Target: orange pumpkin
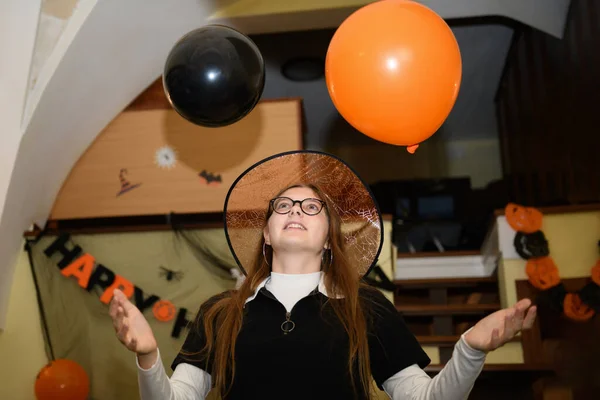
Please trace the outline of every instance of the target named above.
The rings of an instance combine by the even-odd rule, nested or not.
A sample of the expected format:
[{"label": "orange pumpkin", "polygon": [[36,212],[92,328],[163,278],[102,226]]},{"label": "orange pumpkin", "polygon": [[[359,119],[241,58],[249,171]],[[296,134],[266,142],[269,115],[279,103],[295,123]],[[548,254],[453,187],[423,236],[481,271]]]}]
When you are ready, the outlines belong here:
[{"label": "orange pumpkin", "polygon": [[540,230],[542,226],[543,214],[538,210],[531,207],[527,207],[513,203],[508,203],[505,209],[505,216],[507,221],[511,228],[518,232],[528,233],[528,234],[536,232]]},{"label": "orange pumpkin", "polygon": [[593,268],[592,267],[591,273],[591,277],[593,281],[596,285],[600,286],[600,261],[599,259]]},{"label": "orange pumpkin", "polygon": [[580,322],[584,322],[589,320],[595,315],[595,311],[585,304],[581,300],[578,294],[574,293],[569,293],[565,295],[563,303],[563,309],[566,316],[572,320]]},{"label": "orange pumpkin", "polygon": [[545,257],[532,258],[527,261],[526,268],[526,273],[531,284],[538,289],[542,290],[546,290],[559,284],[561,280],[558,269],[550,256]]},{"label": "orange pumpkin", "polygon": [[154,305],[152,309],[154,315],[156,319],[162,322],[166,322],[170,321],[174,318],[176,313],[176,309],[172,302],[165,300],[158,300]]}]

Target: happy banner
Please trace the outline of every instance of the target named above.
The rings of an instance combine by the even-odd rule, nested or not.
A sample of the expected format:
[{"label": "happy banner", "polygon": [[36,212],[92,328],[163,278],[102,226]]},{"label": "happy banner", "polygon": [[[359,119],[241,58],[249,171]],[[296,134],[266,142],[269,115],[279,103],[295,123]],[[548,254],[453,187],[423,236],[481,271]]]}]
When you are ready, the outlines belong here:
[{"label": "happy banner", "polygon": [[39,296],[48,331],[48,343],[56,358],[68,358],[83,366],[91,380],[91,398],[95,400],[125,398],[138,399],[137,374],[134,354],[127,350],[116,337],[108,311],[108,305],[116,288],[121,289],[142,312],[150,324],[158,343],[163,363],[167,368],[179,351],[187,334],[187,325],[193,320],[200,305],[211,296],[234,288],[236,283],[227,270],[227,266],[235,266],[222,229],[179,232],[173,231],[87,235],[83,234],[44,236],[37,241],[28,243],[32,267],[39,289]]},{"label": "happy banner", "polygon": [[97,263],[95,257],[77,245],[70,247],[66,246],[70,239],[69,235],[63,234],[44,249],[44,254],[49,257],[59,253],[61,257],[57,263],[57,266],[64,277],[75,278],[80,287],[91,293],[96,288],[100,293],[100,301],[105,304],[110,304],[115,289],[120,289],[134,304],[143,314],[147,309],[152,309],[152,313],[156,319],[162,322],[168,322],[174,320],[171,336],[175,338],[179,337],[183,328],[191,322],[187,318],[188,310],[184,308],[177,308],[170,300],[163,300],[155,294],[147,294],[128,279],[121,275],[117,274],[103,264]]}]

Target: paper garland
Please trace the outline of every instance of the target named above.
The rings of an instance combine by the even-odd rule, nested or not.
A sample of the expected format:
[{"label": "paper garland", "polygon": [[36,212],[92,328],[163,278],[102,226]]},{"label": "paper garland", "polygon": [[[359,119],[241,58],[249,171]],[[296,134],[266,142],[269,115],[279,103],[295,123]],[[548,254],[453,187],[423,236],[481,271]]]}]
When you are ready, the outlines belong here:
[{"label": "paper garland", "polygon": [[516,204],[510,202],[505,209],[505,215],[508,223],[517,233],[514,240],[515,251],[523,258],[527,260],[526,271],[529,281],[533,286],[542,291],[542,296],[546,297],[551,305],[557,310],[564,313],[569,319],[582,322],[590,320],[595,314],[600,313],[600,258],[592,268],[591,273],[592,280],[576,293],[568,293],[561,280],[558,269],[550,255],[548,243],[541,229],[543,218],[543,214],[537,209]]},{"label": "paper garland", "polygon": [[187,319],[187,308],[178,308],[171,302],[156,295],[146,293],[140,288],[121,275],[117,274],[105,266],[96,262],[94,256],[85,252],[79,245],[68,245],[71,237],[67,234],[61,234],[44,250],[44,254],[49,258],[57,254],[63,256],[57,264],[62,275],[67,278],[74,278],[80,287],[90,292],[95,289],[101,289],[100,301],[108,306],[113,296],[114,290],[118,288],[126,295],[141,312],[151,309],[153,315],[158,321],[165,322],[174,321],[171,335],[174,339],[180,337],[182,329],[187,327],[191,322]]}]

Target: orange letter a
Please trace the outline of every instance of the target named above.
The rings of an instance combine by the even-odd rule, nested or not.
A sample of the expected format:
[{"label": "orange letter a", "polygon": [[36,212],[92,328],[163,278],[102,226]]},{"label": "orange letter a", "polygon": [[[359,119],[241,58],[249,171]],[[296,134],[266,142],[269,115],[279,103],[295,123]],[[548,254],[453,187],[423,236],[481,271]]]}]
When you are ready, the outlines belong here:
[{"label": "orange letter a", "polygon": [[66,277],[74,276],[78,279],[78,283],[82,288],[86,288],[87,286],[95,264],[95,258],[89,254],[85,253],[70,264],[61,270],[61,274]]},{"label": "orange letter a", "polygon": [[115,275],[115,278],[113,282],[103,293],[100,298],[101,302],[107,304],[111,301],[115,289],[120,289],[127,298],[130,298],[134,293],[134,285],[130,281],[119,275]]}]

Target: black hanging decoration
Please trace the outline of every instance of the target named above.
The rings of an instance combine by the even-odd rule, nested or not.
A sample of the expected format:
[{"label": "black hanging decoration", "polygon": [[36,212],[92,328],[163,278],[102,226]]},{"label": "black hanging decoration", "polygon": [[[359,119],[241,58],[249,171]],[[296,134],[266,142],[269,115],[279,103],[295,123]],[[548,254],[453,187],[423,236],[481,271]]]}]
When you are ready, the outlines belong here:
[{"label": "black hanging decoration", "polygon": [[579,291],[579,295],[582,301],[594,310],[595,312],[600,314],[600,287],[596,283],[592,281],[587,284]]},{"label": "black hanging decoration", "polygon": [[541,292],[538,296],[538,302],[543,303],[549,306],[550,308],[559,313],[562,313],[564,308],[564,299],[567,293],[567,291],[563,283],[559,283],[559,284]]},{"label": "black hanging decoration", "polygon": [[[374,287],[388,291],[392,292],[397,288],[381,268],[379,265],[375,265],[368,275],[363,277],[363,280],[368,284]],[[376,277],[371,277],[372,274]]]},{"label": "black hanging decoration", "polygon": [[542,230],[532,233],[517,232],[515,236],[514,243],[515,249],[519,256],[525,259],[544,257],[549,255],[549,249],[548,242]]}]

